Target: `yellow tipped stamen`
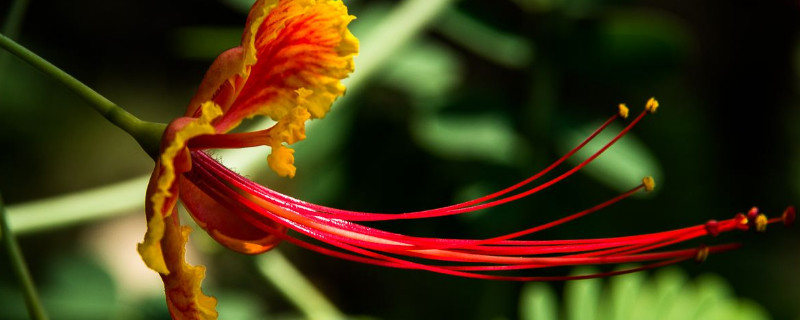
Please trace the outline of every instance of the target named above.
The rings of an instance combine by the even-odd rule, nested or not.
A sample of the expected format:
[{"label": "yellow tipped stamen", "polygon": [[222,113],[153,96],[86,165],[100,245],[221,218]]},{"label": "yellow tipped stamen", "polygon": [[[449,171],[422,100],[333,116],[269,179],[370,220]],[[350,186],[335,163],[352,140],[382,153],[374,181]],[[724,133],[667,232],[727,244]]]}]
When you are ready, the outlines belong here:
[{"label": "yellow tipped stamen", "polygon": [[649,192],[655,189],[655,182],[653,178],[654,177],[649,176],[642,178],[642,183],[645,189],[645,191]]},{"label": "yellow tipped stamen", "polygon": [[626,105],[621,103],[618,107],[619,107],[619,116],[623,118],[623,119],[627,119],[629,114],[629,110],[627,106]]},{"label": "yellow tipped stamen", "polygon": [[766,230],[768,223],[768,218],[763,214],[759,214],[756,218],[755,222],[756,230],[756,231],[760,232],[764,232]]},{"label": "yellow tipped stamen", "polygon": [[653,97],[652,97],[647,101],[646,105],[645,110],[650,113],[654,113],[656,112],[658,107],[659,107],[659,102]]},{"label": "yellow tipped stamen", "polygon": [[695,259],[698,262],[703,262],[706,260],[707,260],[709,253],[709,248],[704,246],[698,250],[696,254]]}]

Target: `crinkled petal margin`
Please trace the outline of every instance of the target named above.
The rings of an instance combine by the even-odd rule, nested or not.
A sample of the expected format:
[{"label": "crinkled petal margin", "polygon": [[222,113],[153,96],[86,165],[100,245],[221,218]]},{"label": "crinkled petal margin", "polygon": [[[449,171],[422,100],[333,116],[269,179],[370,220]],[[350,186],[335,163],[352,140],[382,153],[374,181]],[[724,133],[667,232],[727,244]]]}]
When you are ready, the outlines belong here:
[{"label": "crinkled petal margin", "polygon": [[216,129],[210,123],[222,114],[220,107],[211,101],[201,105],[201,116],[197,118],[178,118],[170,124],[162,140],[162,152],[148,186],[146,208],[148,227],[143,242],[138,245],[137,250],[147,266],[160,274],[165,285],[168,306],[175,319],[215,319],[217,315],[215,309],[216,299],[203,294],[200,288],[205,269],[201,266],[191,266],[185,262],[185,245],[190,228],[180,226],[175,207],[178,197],[178,180],[181,174],[191,170],[191,159],[187,145],[190,139],[201,135],[214,134]]},{"label": "crinkled petal margin", "polygon": [[170,244],[164,247],[166,262],[171,270],[170,274],[161,276],[165,286],[165,292],[168,308],[173,319],[217,319],[219,313],[215,310],[217,302],[214,297],[206,296],[201,289],[201,283],[205,273],[205,266],[191,266],[184,261],[185,248],[191,228],[187,226],[180,226],[177,220],[177,214],[173,214],[172,222],[166,223],[164,242]]},{"label": "crinkled petal margin", "polygon": [[353,57],[358,53],[359,43],[349,30],[348,25],[355,17],[348,14],[347,7],[339,0],[262,0],[256,2],[250,10],[240,46],[229,50],[218,57],[211,66],[187,110],[186,116],[199,116],[202,101],[212,101],[219,104],[224,114],[213,122],[217,132],[227,132],[238,126],[242,120],[259,115],[268,116],[278,122],[270,131],[267,145],[273,148],[267,162],[273,170],[281,176],[293,177],[296,170],[290,145],[305,138],[304,122],[311,118],[322,118],[330,109],[332,103],[346,92],[341,80],[354,71]]},{"label": "crinkled petal margin", "polygon": [[171,123],[164,135],[161,155],[159,159],[148,187],[146,208],[148,221],[148,228],[143,243],[139,244],[137,249],[148,267],[162,274],[168,274],[169,270],[166,266],[161,246],[164,230],[164,219],[171,215],[178,198],[178,187],[176,181],[177,176],[191,169],[191,161],[187,145],[190,139],[201,135],[214,134],[215,130],[210,122],[222,114],[220,108],[212,102],[205,102],[202,107],[202,115],[198,118],[179,118]]},{"label": "crinkled petal margin", "polygon": [[253,65],[247,80],[233,104],[216,124],[218,129],[224,131],[236,127],[243,119],[265,114],[278,122],[296,106],[296,90],[303,88],[310,93],[306,98],[310,103],[305,106],[313,118],[322,118],[328,111],[334,100],[345,93],[345,88],[340,82],[354,70],[353,58],[358,52],[358,41],[348,29],[348,24],[356,18],[348,14],[347,8],[341,1],[321,0],[281,1],[256,28],[257,18],[247,26],[246,30],[257,30],[252,48],[246,48],[246,62],[251,49],[256,50],[256,61]]}]

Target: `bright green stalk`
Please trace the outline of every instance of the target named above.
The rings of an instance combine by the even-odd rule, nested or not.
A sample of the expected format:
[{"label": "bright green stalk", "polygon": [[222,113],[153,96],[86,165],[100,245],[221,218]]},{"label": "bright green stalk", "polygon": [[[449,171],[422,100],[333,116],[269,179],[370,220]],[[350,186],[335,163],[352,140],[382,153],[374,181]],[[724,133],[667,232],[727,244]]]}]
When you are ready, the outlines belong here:
[{"label": "bright green stalk", "polygon": [[85,224],[99,219],[112,217],[125,213],[142,212],[144,207],[145,191],[144,186],[148,183],[149,175],[144,175],[139,177],[104,186],[99,188],[61,195],[31,202],[12,205],[8,207],[9,214],[8,218],[16,235],[20,235],[57,228]]},{"label": "bright green stalk", "polygon": [[98,112],[113,124],[125,131],[137,140],[142,147],[151,157],[156,158],[159,150],[160,139],[166,125],[142,121],[115,104],[78,80],[14,41],[5,35],[0,34],[0,46],[27,63],[63,84],[83,98]]},{"label": "bright green stalk", "polygon": [[6,218],[6,213],[2,198],[0,195],[0,232],[2,232],[2,241],[9,255],[16,277],[20,282],[28,311],[32,319],[49,319],[36,292],[36,288],[29,272],[23,256]]},{"label": "bright green stalk", "polygon": [[315,288],[311,282],[302,275],[276,248],[268,253],[258,256],[255,261],[259,271],[269,281],[308,318],[312,320],[323,320],[346,319],[345,315],[340,311],[320,292]]}]

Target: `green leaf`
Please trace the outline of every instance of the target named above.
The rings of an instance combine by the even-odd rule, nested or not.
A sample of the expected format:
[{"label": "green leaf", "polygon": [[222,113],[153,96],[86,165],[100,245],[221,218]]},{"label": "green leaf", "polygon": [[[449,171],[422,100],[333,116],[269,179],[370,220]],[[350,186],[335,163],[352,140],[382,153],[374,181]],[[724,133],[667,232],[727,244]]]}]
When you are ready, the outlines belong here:
[{"label": "green leaf", "polygon": [[497,29],[455,9],[446,10],[444,15],[435,26],[438,31],[467,49],[487,60],[509,68],[524,68],[531,64],[535,53],[533,44],[523,37],[512,34],[505,33]]},{"label": "green leaf", "polygon": [[426,108],[438,107],[448,100],[449,94],[460,81],[463,68],[460,60],[452,50],[429,41],[414,41],[411,45],[403,47],[397,54],[393,55],[380,79],[385,84],[403,90],[410,95],[415,106]]},{"label": "green leaf", "polygon": [[608,294],[604,295],[604,302],[600,307],[608,311],[601,313],[607,316],[603,319],[624,320],[634,320],[639,318],[634,318],[632,306],[638,304],[645,279],[644,273],[632,273],[615,277],[610,279],[610,284],[607,289]]},{"label": "green leaf", "polygon": [[[592,319],[614,320],[637,319],[675,319],[686,320],[690,319],[713,320],[758,320],[769,319],[767,312],[755,302],[745,299],[736,298],[725,280],[716,275],[702,275],[690,282],[678,268],[669,268],[658,271],[654,276],[649,277],[643,272],[619,276],[606,280],[598,279],[571,281],[566,283],[562,307],[566,315],[563,319],[575,320]],[[548,285],[544,283],[532,283],[526,285],[521,293],[519,310],[522,319],[558,319],[557,310],[557,301]],[[587,268],[579,268],[575,274],[595,273]]]},{"label": "green leaf", "polygon": [[523,288],[520,298],[520,318],[523,320],[558,320],[558,303],[554,293],[550,286],[545,283],[539,282],[527,283]]},{"label": "green leaf", "polygon": [[[591,320],[596,319],[602,285],[601,279],[586,279],[584,280],[577,280],[568,282],[565,287],[565,304],[566,308],[565,312],[567,320]],[[587,268],[578,268],[573,274],[577,275],[594,273],[594,270]]]},{"label": "green leaf", "polygon": [[497,115],[487,114],[482,116],[441,116],[431,115],[415,121],[414,134],[420,145],[427,149],[432,153],[446,158],[466,160],[478,160],[509,165],[525,160],[528,150],[524,143],[511,128],[511,124],[505,119]]},{"label": "green leaf", "polygon": [[[662,184],[661,167],[656,158],[647,147],[633,133],[629,133],[581,171],[593,178],[620,192],[626,191],[640,183],[642,178],[646,176],[653,176],[658,186]],[[571,164],[576,165],[583,161],[609,141],[622,129],[620,125],[611,125],[594,140],[568,160]],[[589,136],[600,124],[592,124],[573,130],[567,129],[560,137],[557,142],[557,147],[561,153],[565,153]]]}]

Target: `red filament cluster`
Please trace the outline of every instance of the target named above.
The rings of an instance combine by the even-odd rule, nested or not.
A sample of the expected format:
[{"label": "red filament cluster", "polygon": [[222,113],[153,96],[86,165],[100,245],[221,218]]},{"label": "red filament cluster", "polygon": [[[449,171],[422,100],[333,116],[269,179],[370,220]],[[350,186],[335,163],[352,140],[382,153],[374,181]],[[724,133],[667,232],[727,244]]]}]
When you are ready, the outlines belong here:
[{"label": "red filament cluster", "polygon": [[[576,279],[607,276],[657,267],[691,259],[702,261],[710,254],[736,249],[740,244],[726,244],[684,249],[664,249],[669,246],[708,235],[714,236],[736,230],[765,229],[766,225],[782,221],[788,225],[794,220],[795,208],[789,206],[781,217],[768,219],[756,208],[726,220],[711,220],[704,224],[662,232],[620,237],[560,240],[526,240],[522,237],[557,226],[600,210],[639,192],[653,187],[652,178],[645,178],[642,183],[623,193],[587,209],[544,224],[494,237],[482,239],[456,239],[412,236],[389,232],[364,225],[358,222],[429,218],[460,214],[497,206],[531,195],[555,184],[583,168],[603,153],[655,109],[649,108],[642,112],[605,145],[578,165],[551,179],[537,184],[532,184],[558,166],[595,138],[624,112],[611,117],[579,145],[540,172],[503,190],[469,201],[440,208],[395,214],[361,212],[336,209],[305,202],[274,191],[243,177],[227,168],[199,149],[192,152],[193,169],[184,176],[208,197],[233,214],[224,219],[238,219],[270,235],[308,249],[339,258],[388,267],[425,270],[458,276],[487,279],[527,281]],[[637,263],[642,266],[624,270],[577,276],[534,276],[504,275],[496,272],[594,264],[618,264]]]}]

